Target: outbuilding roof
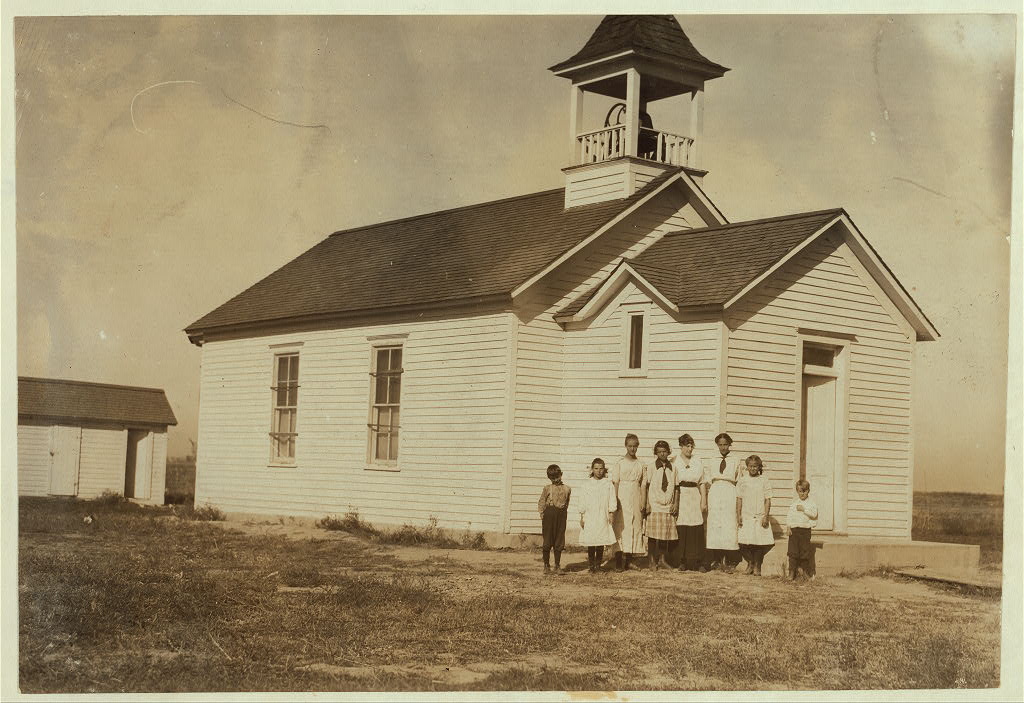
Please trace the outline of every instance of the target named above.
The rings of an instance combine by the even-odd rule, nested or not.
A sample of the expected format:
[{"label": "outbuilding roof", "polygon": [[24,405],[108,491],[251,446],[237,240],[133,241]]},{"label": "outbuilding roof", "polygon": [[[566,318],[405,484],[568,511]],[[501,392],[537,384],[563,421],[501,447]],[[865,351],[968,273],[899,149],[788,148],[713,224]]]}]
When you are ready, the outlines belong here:
[{"label": "outbuilding roof", "polygon": [[551,67],[551,71],[557,72],[569,67],[616,54],[628,50],[643,54],[663,55],[692,62],[702,66],[714,75],[721,75],[729,69],[705,58],[693,45],[673,15],[607,15],[602,21],[582,49],[570,58]]},{"label": "outbuilding roof", "polygon": [[57,418],[67,420],[110,422],[127,425],[176,425],[177,421],[162,389],[45,378],[18,377],[18,417]]},{"label": "outbuilding roof", "polygon": [[[717,306],[722,305],[778,262],[797,246],[837,217],[844,214],[843,209],[832,209],[682,231],[666,235],[628,263],[673,303],[681,307]],[[599,285],[586,294],[579,297],[558,313],[558,317],[570,316],[580,311],[599,289]]]},{"label": "outbuilding roof", "polygon": [[630,197],[564,209],[564,189],[551,190],[337,232],[195,322],[184,330],[196,342],[205,331],[289,320],[383,312],[414,305],[437,305],[510,297],[511,291],[618,215],[648,195],[681,169],[675,168],[661,174]]}]

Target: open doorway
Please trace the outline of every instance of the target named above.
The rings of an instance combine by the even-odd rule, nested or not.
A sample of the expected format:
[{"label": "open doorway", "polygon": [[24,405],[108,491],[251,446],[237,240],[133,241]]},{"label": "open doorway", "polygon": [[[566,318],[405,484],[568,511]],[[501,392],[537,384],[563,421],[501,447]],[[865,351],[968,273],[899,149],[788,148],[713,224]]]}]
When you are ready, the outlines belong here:
[{"label": "open doorway", "polygon": [[846,386],[844,374],[845,355],[843,346],[804,341],[802,350],[800,447],[799,478],[809,480],[812,495],[818,507],[817,530],[841,532],[845,530],[845,404]]},{"label": "open doorway", "polygon": [[143,500],[150,499],[152,480],[152,433],[145,430],[128,430],[125,473],[125,497]]}]

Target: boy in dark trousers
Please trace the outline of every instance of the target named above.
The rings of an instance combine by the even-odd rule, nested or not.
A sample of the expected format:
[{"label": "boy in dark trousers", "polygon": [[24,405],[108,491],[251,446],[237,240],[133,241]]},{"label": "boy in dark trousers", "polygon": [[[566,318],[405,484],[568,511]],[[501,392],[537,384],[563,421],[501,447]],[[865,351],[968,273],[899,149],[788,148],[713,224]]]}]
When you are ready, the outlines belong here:
[{"label": "boy in dark trousers", "polygon": [[538,508],[542,521],[544,574],[551,574],[550,561],[550,551],[554,548],[554,574],[563,574],[560,564],[561,554],[564,548],[567,511],[571,489],[561,482],[562,473],[558,465],[552,464],[547,469],[547,476],[551,482],[543,488],[538,504]]}]

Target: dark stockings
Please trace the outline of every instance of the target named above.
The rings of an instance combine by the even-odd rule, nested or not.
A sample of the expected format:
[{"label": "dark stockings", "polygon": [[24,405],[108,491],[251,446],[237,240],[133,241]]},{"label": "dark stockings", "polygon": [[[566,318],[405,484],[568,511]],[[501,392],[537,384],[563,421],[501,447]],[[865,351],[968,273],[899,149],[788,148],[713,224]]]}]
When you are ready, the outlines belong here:
[{"label": "dark stockings", "polygon": [[589,568],[591,572],[596,572],[600,566],[603,559],[604,546],[599,546],[597,547],[588,547],[588,556]]}]

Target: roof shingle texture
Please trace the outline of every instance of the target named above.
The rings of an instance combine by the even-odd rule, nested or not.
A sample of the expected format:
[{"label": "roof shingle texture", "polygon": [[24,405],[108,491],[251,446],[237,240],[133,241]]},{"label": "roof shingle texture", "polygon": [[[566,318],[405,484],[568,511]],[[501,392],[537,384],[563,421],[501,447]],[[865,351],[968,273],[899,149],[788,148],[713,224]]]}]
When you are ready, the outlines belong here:
[{"label": "roof shingle texture", "polygon": [[192,334],[219,327],[244,325],[314,316],[348,314],[418,304],[441,304],[507,294],[675,174],[678,168],[663,173],[628,198],[564,209],[564,190],[559,189],[465,207],[335,233],[295,259],[187,327],[185,332]]},{"label": "roof shingle texture", "polygon": [[75,420],[113,422],[128,425],[177,425],[176,419],[163,390],[157,389],[44,378],[18,377],[18,416],[48,417]]},{"label": "roof shingle texture", "polygon": [[728,69],[704,57],[693,45],[673,15],[609,15],[604,18],[582,49],[570,58],[551,67],[551,71],[558,71],[573,65],[605,57],[627,50],[633,50],[639,53],[657,53],[702,64],[720,74]]},{"label": "roof shingle texture", "polygon": [[[628,263],[672,302],[680,307],[723,305],[746,286],[770,269],[798,245],[845,211],[834,209],[676,232],[665,236]],[[559,312],[559,316],[576,314],[600,288],[600,284]]]}]

